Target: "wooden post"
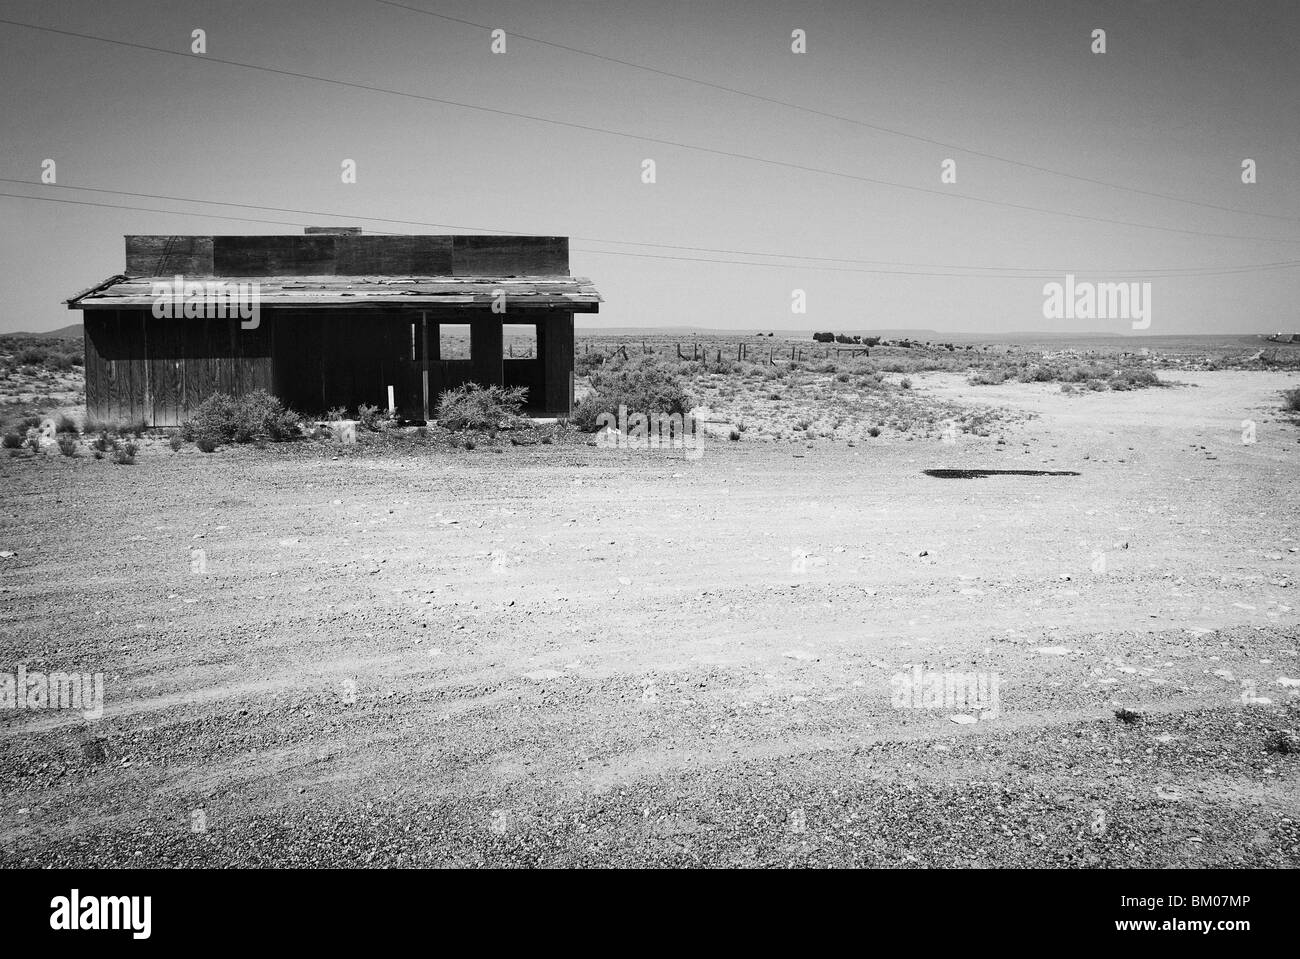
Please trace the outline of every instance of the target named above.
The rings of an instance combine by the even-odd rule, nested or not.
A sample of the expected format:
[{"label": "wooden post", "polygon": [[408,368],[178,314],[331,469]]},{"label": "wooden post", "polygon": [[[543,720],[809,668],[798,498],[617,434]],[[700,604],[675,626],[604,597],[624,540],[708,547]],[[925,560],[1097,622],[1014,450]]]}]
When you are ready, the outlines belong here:
[{"label": "wooden post", "polygon": [[568,417],[572,414],[573,394],[573,354],[574,350],[573,333],[574,326],[572,313],[549,313],[538,327],[539,352],[543,358],[544,372],[543,400],[541,404],[548,416]]},{"label": "wooden post", "polygon": [[429,327],[426,311],[421,311],[422,335],[422,361],[421,365],[422,375],[423,418],[426,422],[430,419],[429,384]]},{"label": "wooden post", "polygon": [[144,384],[143,397],[143,406],[141,415],[133,417],[134,422],[144,421],[150,426],[155,426],[154,415],[151,374],[152,360],[148,343],[148,314],[141,311],[140,315],[141,333],[143,348],[139,365],[143,367]]}]

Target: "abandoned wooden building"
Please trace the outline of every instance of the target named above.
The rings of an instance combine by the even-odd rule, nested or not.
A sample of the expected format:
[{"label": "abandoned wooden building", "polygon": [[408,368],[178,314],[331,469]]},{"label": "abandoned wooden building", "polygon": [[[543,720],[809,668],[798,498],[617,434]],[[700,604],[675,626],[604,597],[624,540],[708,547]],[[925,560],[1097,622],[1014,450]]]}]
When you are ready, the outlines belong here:
[{"label": "abandoned wooden building", "polygon": [[[218,391],[235,395],[265,388],[308,416],[339,407],[354,411],[362,403],[388,408],[409,419],[429,419],[442,391],[468,382],[527,387],[526,410],[537,416],[568,416],[573,404],[574,313],[598,311],[601,298],[588,280],[569,276],[567,237],[448,235],[365,235],[355,228],[309,229],[301,236],[126,236],[125,271],[68,300],[69,308],[83,311],[87,414],[98,418],[168,426],[181,424],[204,398]],[[503,345],[506,325],[531,341],[526,350]],[[463,345],[451,355],[449,332]]]}]

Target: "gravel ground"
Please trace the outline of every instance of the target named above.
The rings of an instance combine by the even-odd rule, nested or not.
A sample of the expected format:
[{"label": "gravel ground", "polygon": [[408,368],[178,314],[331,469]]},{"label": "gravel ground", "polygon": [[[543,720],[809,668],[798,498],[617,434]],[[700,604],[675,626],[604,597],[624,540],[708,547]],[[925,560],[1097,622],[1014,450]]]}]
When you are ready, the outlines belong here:
[{"label": "gravel ground", "polygon": [[[448,451],[406,442],[172,453],[161,441],[145,447],[134,467],[81,458],[2,458],[0,667],[105,673],[105,714],[95,722],[65,710],[0,711],[0,863],[6,866],[443,865],[1297,866],[1300,862],[1296,679],[1300,677],[1296,427],[1263,413],[1294,374],[1202,373],[1169,390],[1068,397],[1023,385],[986,393],[941,376],[917,378],[916,389],[959,402],[994,401],[1034,413],[997,439],[864,444],[714,443],[697,462],[670,453],[597,449],[582,441]],[[914,669],[997,677],[999,709],[897,707],[890,679]],[[1076,469],[1078,477],[927,478],[923,468]],[[1241,445],[1239,422],[1258,419],[1258,443]]]}]

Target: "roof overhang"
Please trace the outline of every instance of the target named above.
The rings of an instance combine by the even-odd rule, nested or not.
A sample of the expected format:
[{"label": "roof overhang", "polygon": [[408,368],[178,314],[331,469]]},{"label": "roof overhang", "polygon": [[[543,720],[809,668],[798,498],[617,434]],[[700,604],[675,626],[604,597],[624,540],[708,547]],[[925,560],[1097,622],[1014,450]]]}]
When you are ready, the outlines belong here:
[{"label": "roof overhang", "polygon": [[530,310],[596,313],[602,300],[589,279],[569,276],[377,276],[131,277],[118,275],[67,300],[69,309],[91,310],[151,308],[165,295],[174,303],[209,304],[229,303],[232,297],[255,297],[259,308],[396,309],[481,309]]}]

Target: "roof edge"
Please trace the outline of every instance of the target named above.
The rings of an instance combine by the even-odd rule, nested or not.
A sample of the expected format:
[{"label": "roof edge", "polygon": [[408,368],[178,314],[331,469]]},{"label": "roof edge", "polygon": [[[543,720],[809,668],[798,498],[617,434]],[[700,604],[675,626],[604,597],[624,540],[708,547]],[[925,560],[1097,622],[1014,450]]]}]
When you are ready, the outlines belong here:
[{"label": "roof edge", "polygon": [[83,290],[68,299],[64,301],[69,309],[77,309],[76,304],[84,298],[98,292],[124,280],[132,279],[125,274],[117,274],[108,278],[97,284]]}]

